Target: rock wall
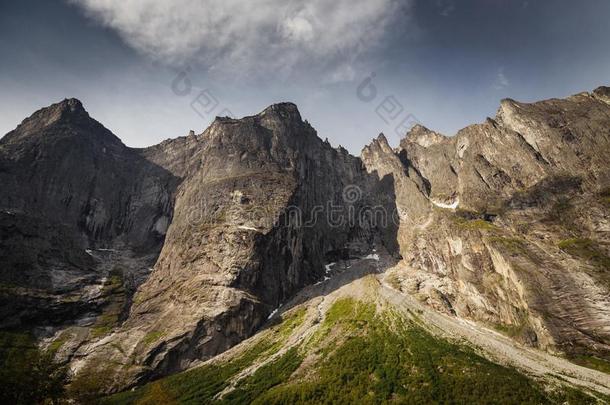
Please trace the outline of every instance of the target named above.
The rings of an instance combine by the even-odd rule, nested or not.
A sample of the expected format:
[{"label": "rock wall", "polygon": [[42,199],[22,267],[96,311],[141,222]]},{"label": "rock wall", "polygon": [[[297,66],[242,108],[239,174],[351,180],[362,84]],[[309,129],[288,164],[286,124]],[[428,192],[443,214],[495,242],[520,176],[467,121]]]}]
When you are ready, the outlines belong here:
[{"label": "rock wall", "polygon": [[394,150],[382,134],[363,150],[360,159],[321,140],[292,103],[275,104],[257,115],[240,119],[218,118],[202,134],[176,138],[145,149],[130,149],[86,113],[78,100],[67,100],[37,112],[0,140],[0,185],[9,192],[0,195],[0,251],[3,327],[30,328],[61,344],[57,356],[72,365],[76,381],[95,381],[103,390],[117,390],[184,369],[220,353],[256,332],[270,313],[304,287],[325,278],[331,262],[370,255],[380,246],[402,263],[397,282],[401,289],[440,311],[480,322],[531,346],[573,354],[592,354],[607,358],[610,352],[608,201],[609,190],[610,112],[607,89],[531,104],[504,100],[496,117],[468,127],[449,138],[417,125]]}]

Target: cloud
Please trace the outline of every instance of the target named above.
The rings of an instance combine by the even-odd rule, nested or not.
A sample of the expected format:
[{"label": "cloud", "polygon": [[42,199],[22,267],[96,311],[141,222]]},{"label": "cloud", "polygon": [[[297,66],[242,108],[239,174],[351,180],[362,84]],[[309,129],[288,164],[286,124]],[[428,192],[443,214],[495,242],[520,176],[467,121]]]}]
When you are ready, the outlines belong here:
[{"label": "cloud", "polygon": [[452,0],[437,0],[437,6],[440,10],[440,15],[444,17],[448,17],[454,12],[456,7],[454,1]]},{"label": "cloud", "polygon": [[497,72],[495,81],[493,85],[493,88],[497,90],[501,90],[509,86],[511,84],[510,83],[507,77],[504,72],[504,67],[500,67]]},{"label": "cloud", "polygon": [[114,0],[66,0],[81,8],[87,16],[116,31],[126,43],[138,51],[160,61],[170,64],[182,64],[197,61],[212,70],[231,70],[268,72],[272,70],[289,71],[301,64],[329,65],[332,71],[342,63],[349,62],[366,50],[380,43],[392,23],[400,19],[404,22],[412,0],[311,0],[304,2],[300,0],[142,0],[136,1]]}]

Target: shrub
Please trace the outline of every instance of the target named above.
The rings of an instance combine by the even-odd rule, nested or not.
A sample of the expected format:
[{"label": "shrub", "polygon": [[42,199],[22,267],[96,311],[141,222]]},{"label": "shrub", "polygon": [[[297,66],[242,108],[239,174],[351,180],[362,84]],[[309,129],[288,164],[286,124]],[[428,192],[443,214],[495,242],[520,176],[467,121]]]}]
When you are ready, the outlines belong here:
[{"label": "shrub", "polygon": [[65,398],[64,384],[67,378],[67,372],[66,368],[54,362],[52,352],[43,352],[37,347],[33,338],[29,335],[5,332],[0,332],[0,404],[27,404],[48,403],[57,404]]}]

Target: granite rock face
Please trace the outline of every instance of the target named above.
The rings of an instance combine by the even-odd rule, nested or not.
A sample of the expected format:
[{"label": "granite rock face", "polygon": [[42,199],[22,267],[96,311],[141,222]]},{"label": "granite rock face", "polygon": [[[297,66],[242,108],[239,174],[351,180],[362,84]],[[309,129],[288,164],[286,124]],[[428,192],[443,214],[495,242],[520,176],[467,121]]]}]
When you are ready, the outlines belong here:
[{"label": "granite rock face", "polygon": [[[88,115],[78,100],[68,99],[36,112],[0,140],[0,206],[2,210],[0,215],[2,270],[0,278],[3,288],[3,308],[7,316],[2,318],[2,326],[27,327],[36,319],[35,325],[54,325],[69,321],[90,310],[91,290],[104,283],[111,268],[106,264],[102,265],[92,252],[97,250],[102,252],[121,251],[120,255],[143,262],[135,268],[126,268],[124,277],[130,280],[132,289],[152,265],[164,239],[164,235],[172,214],[172,194],[177,182],[171,173],[140,156],[139,152],[126,147],[117,137]],[[54,308],[58,305],[70,315],[58,318]]]},{"label": "granite rock face", "polygon": [[[571,355],[592,354],[607,359],[610,354],[610,308],[608,212],[610,132],[610,106],[606,97],[607,89],[601,88],[590,94],[582,93],[563,100],[549,100],[531,104],[503,100],[496,118],[464,129],[452,138],[444,137],[421,126],[414,127],[394,153],[403,163],[402,173],[411,168],[423,178],[426,187],[421,195],[405,192],[405,198],[397,198],[396,204],[405,210],[399,234],[401,249],[407,269],[402,276],[402,288],[441,311],[478,321],[495,328],[526,344]],[[426,211],[420,207],[422,194],[430,203]],[[365,160],[368,167],[378,164]]]},{"label": "granite rock face", "polygon": [[240,119],[218,118],[202,133],[169,140],[145,149],[131,149],[86,113],[79,101],[72,99],[41,109],[0,140],[0,212],[1,327],[34,330],[45,343],[60,342],[57,358],[70,363],[75,379],[96,380],[104,390],[114,391],[184,369],[217,355],[255,333],[273,311],[303,288],[329,276],[334,262],[375,256],[380,249],[400,263],[397,282],[402,290],[435,309],[493,327],[523,343],[550,351],[610,358],[609,192],[610,109],[608,88],[599,88],[592,93],[529,104],[504,99],[496,117],[447,137],[418,125],[393,150],[382,134],[363,150],[360,159],[319,139],[314,129],[302,119],[294,103],[276,104],[253,116]]},{"label": "granite rock face", "polygon": [[[358,159],[321,141],[309,124],[303,122],[295,105],[286,103],[272,106],[257,115],[239,120],[219,118],[199,137],[199,147],[182,170],[183,180],[177,190],[173,219],[160,256],[150,277],[138,290],[127,321],[102,344],[86,348],[83,353],[89,364],[108,356],[124,361],[129,369],[119,380],[145,379],[184,369],[194,362],[214,356],[254,333],[272,311],[301,288],[324,277],[324,266],[333,255],[341,255],[355,244],[365,252],[376,242],[374,230],[366,223],[331,222],[327,220],[332,208],[345,216],[348,204],[343,197],[343,190],[354,183],[366,188],[373,183]],[[355,199],[351,205],[363,203]],[[141,362],[133,363],[134,357]]]}]

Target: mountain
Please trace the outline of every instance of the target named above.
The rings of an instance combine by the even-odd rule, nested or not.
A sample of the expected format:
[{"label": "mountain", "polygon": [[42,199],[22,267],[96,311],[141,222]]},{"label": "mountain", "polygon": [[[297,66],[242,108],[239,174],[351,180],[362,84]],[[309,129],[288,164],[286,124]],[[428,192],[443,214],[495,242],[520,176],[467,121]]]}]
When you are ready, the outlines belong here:
[{"label": "mountain", "polygon": [[496,116],[447,137],[416,125],[394,150],[381,134],[356,157],[321,140],[293,103],[274,104],[255,116],[236,119],[219,117],[201,134],[172,139],[142,150],[130,148],[87,114],[79,100],[68,99],[36,112],[0,141],[0,241],[2,329],[30,333],[72,371],[71,391],[82,401],[90,401],[99,395],[141,386],[138,390],[107,399],[121,403],[139,400],[260,402],[360,400],[370,394],[375,401],[414,398],[412,402],[489,399],[496,388],[511,402],[582,402],[610,396],[610,204],[610,88],[601,87],[592,92],[529,104],[504,99]]}]

